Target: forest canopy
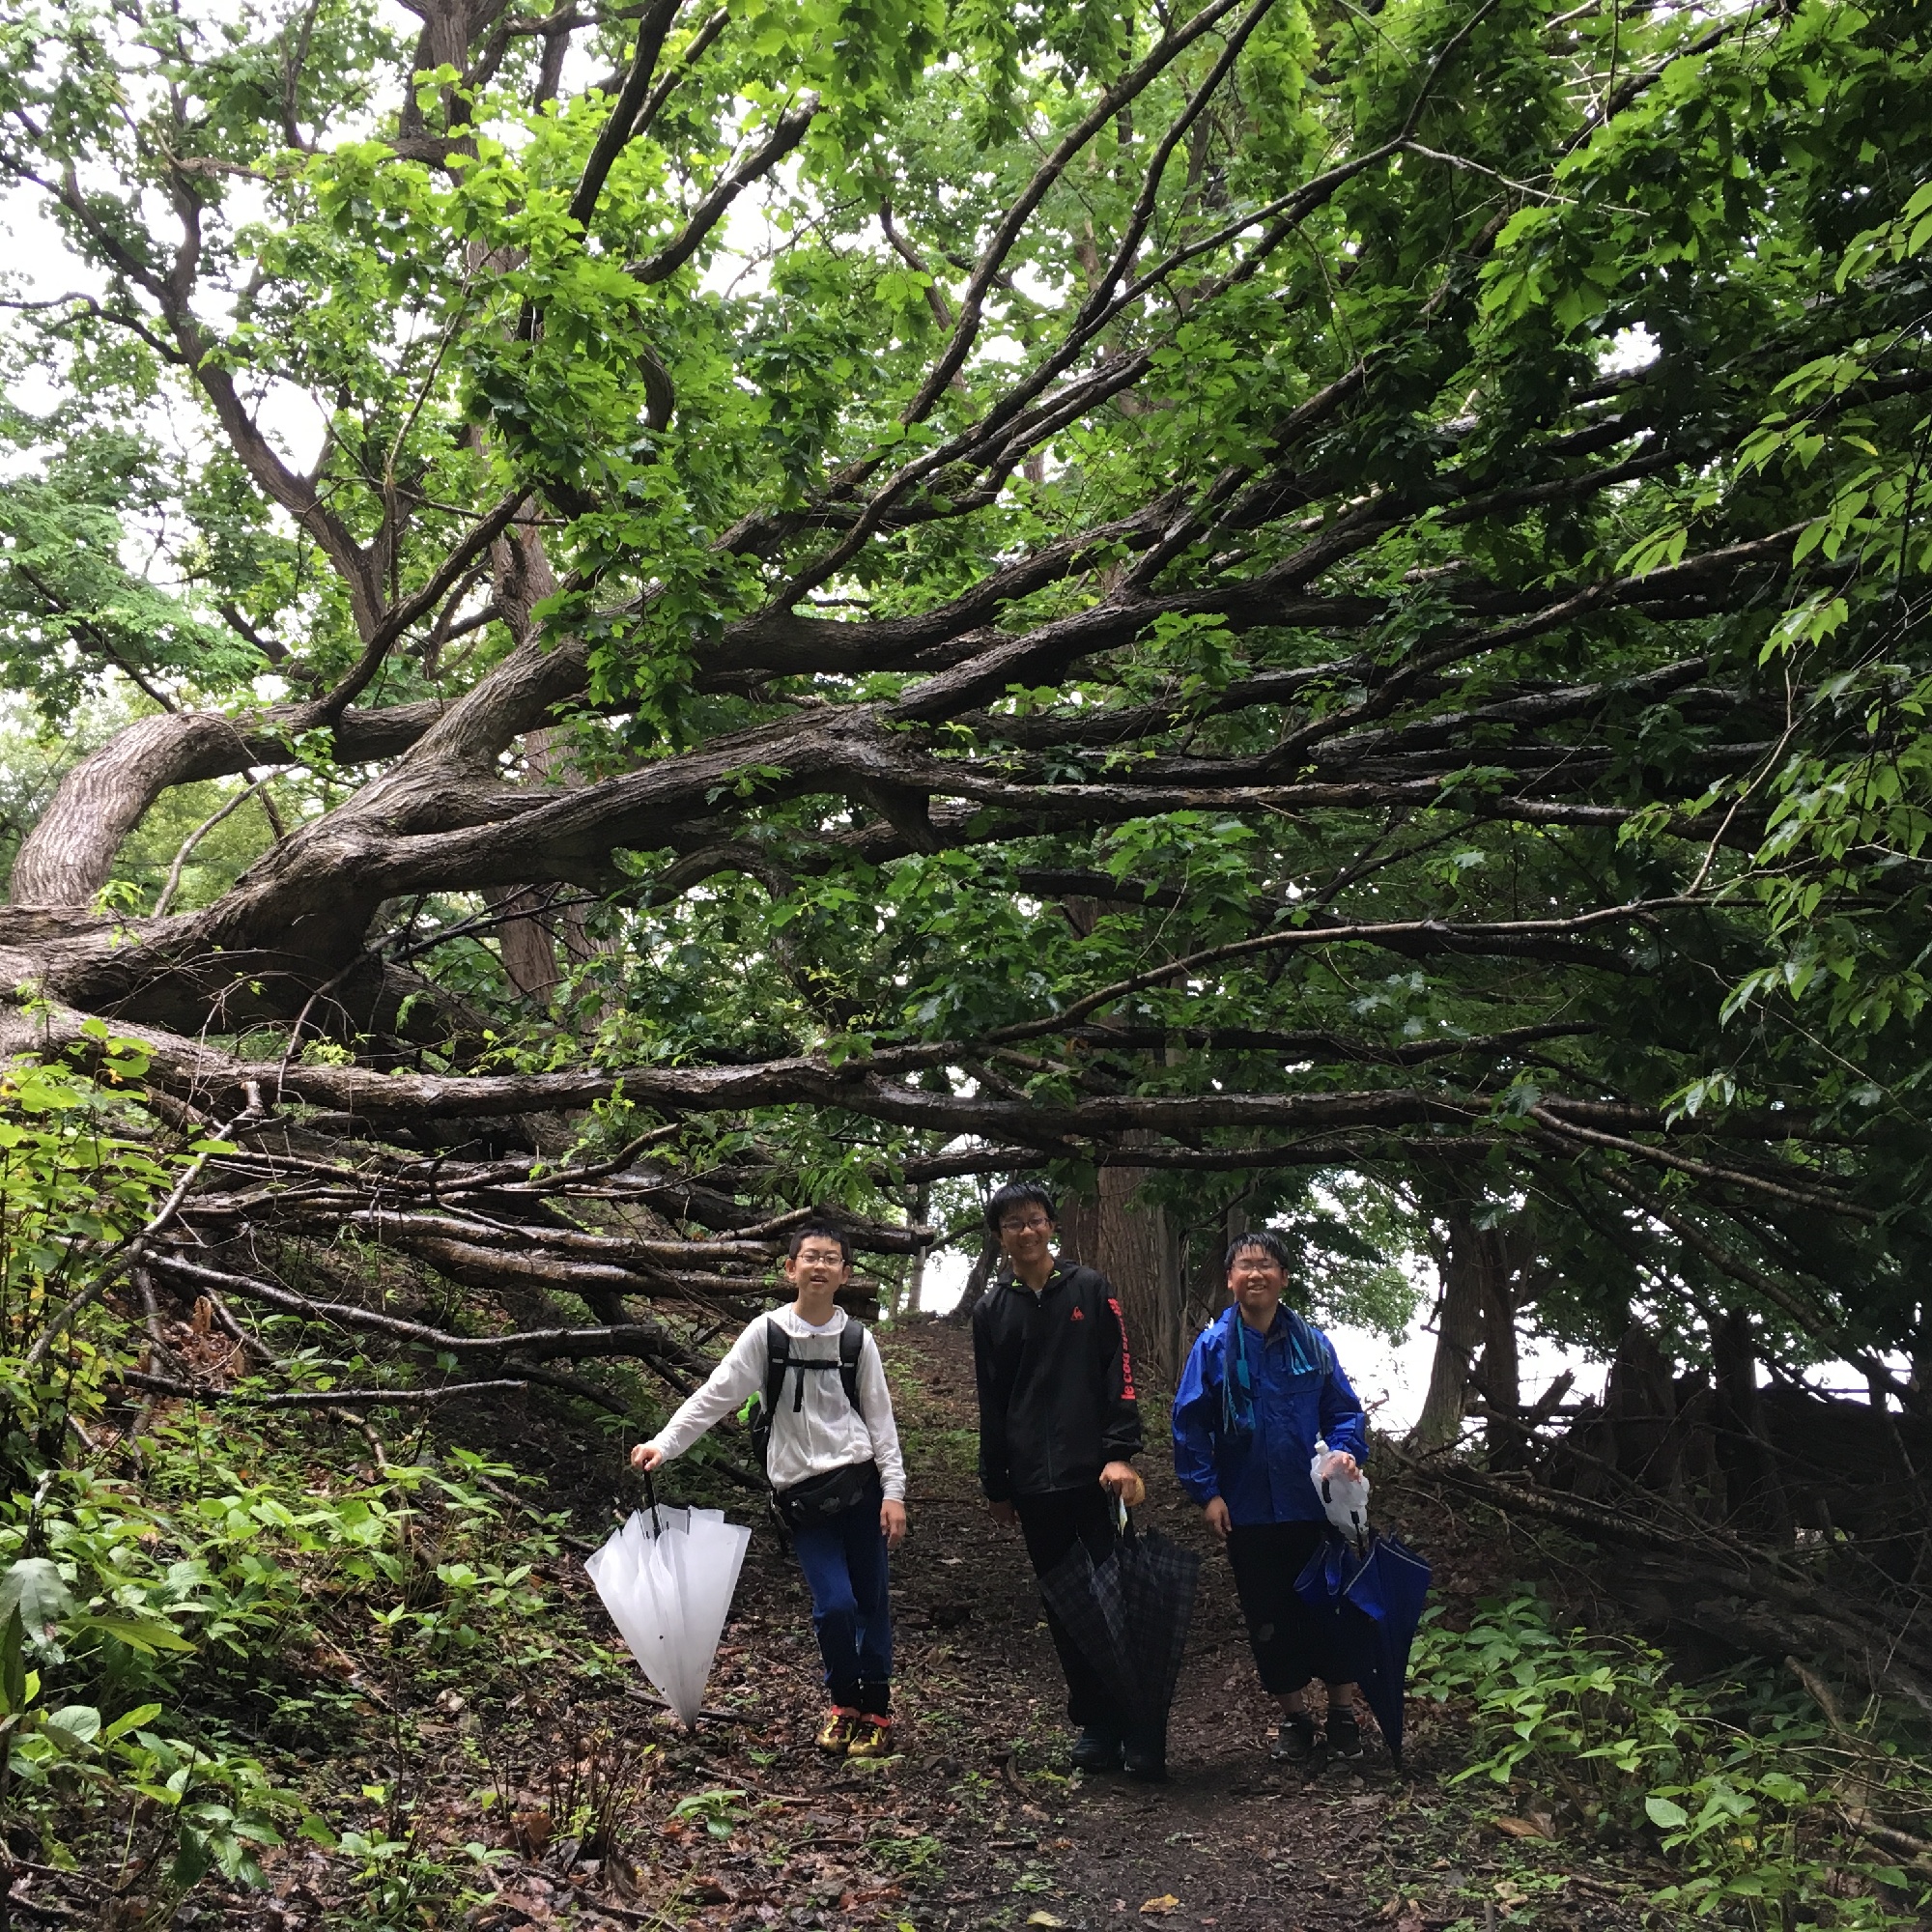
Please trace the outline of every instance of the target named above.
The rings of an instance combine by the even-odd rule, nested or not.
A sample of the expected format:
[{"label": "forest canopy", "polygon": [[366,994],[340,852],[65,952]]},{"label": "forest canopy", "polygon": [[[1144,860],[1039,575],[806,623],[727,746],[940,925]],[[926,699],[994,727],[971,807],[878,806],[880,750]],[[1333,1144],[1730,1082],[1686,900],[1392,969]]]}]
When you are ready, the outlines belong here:
[{"label": "forest canopy", "polygon": [[822,0],[720,9],[475,0],[236,5],[16,6],[0,31],[0,163],[13,212],[63,252],[5,293],[0,673],[14,704],[5,1048],[98,1069],[137,1055],[151,1132],[202,1152],[143,1253],[157,1272],[274,1292],[277,1244],[355,1238],[450,1283],[539,1289],[678,1384],[694,1368],[688,1314],[761,1289],[773,1236],[831,1203],[889,1288],[935,1239],[968,1242],[982,1178],[1037,1169],[1141,1229],[1134,1318],[1170,1361],[1228,1226],[1286,1216],[1318,1281],[1374,1310],[1406,1242],[1488,1254],[1490,1400],[1513,1405],[1515,1323],[1608,1350],[1640,1318],[1672,1363],[1707,1361],[1719,1333],[1774,1366],[1845,1357],[1909,1409],[1932,1346],[1926,1281],[1927,531],[1932,117],[1922,6],[1211,0],[1200,9]]}]

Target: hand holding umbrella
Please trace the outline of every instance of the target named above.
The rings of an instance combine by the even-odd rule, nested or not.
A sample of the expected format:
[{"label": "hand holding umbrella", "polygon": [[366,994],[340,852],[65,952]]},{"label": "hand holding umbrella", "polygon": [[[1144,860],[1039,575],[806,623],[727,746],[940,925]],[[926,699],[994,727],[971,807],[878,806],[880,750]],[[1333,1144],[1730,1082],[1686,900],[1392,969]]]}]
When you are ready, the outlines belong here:
[{"label": "hand holding umbrella", "polygon": [[1370,1486],[1351,1454],[1329,1451],[1326,1441],[1318,1437],[1310,1466],[1310,1478],[1321,1496],[1328,1521],[1348,1539],[1358,1554],[1366,1552],[1368,1538],[1368,1501]]},{"label": "hand holding umbrella", "polygon": [[1153,1777],[1163,1776],[1167,1721],[1176,1691],[1201,1568],[1201,1557],[1156,1532],[1135,1530],[1117,1495],[1119,1530],[1111,1551],[1096,1564],[1083,1544],[1076,1542],[1060,1564],[1039,1578],[1041,1594],[1101,1677],[1151,1760]]},{"label": "hand holding umbrella", "polygon": [[[1367,1513],[1368,1483],[1350,1458],[1332,1457],[1319,1441],[1310,1473],[1338,1536],[1315,1551],[1296,1582],[1297,1591],[1314,1608],[1339,1607],[1344,1650],[1399,1769],[1402,1763],[1406,1686],[1409,1653],[1431,1580],[1430,1565],[1399,1539],[1370,1528]],[[1333,1465],[1348,1462],[1351,1475]]]}]

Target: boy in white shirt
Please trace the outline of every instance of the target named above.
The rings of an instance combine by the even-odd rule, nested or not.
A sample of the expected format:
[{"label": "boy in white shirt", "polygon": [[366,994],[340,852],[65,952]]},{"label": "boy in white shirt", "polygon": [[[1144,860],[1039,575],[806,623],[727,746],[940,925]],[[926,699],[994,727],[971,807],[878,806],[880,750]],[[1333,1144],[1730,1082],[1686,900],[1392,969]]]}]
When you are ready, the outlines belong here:
[{"label": "boy in white shirt", "polygon": [[767,1472],[812,1598],[814,1625],[833,1708],[815,1742],[828,1753],[860,1758],[885,1757],[893,1751],[890,1695],[892,1662],[888,1554],[906,1535],[905,1472],[877,1342],[836,1306],[834,1297],[850,1274],[851,1246],[842,1231],[810,1224],[792,1233],[783,1271],[797,1294],[793,1305],[751,1321],[711,1375],[651,1440],[631,1450],[633,1466],[654,1472],[758,1393],[768,1400]]}]

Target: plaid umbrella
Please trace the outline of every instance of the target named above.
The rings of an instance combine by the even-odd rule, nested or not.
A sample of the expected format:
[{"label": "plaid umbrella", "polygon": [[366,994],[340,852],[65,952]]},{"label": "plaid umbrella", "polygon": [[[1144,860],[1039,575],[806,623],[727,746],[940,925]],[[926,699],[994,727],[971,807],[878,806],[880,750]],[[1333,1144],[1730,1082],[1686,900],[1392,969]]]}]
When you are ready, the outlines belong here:
[{"label": "plaid umbrella", "polygon": [[1409,1653],[1432,1577],[1429,1563],[1398,1538],[1372,1530],[1365,1552],[1358,1556],[1338,1534],[1317,1548],[1297,1579],[1297,1593],[1316,1610],[1339,1606],[1342,1653],[1375,1715],[1398,1770],[1402,1763],[1406,1686]]},{"label": "plaid umbrella", "polygon": [[1039,1582],[1042,1596],[1101,1677],[1139,1737],[1151,1746],[1164,1741],[1168,1715],[1176,1692],[1202,1559],[1156,1532],[1137,1532],[1122,1510],[1122,1531],[1108,1555],[1097,1565],[1079,1542]]}]

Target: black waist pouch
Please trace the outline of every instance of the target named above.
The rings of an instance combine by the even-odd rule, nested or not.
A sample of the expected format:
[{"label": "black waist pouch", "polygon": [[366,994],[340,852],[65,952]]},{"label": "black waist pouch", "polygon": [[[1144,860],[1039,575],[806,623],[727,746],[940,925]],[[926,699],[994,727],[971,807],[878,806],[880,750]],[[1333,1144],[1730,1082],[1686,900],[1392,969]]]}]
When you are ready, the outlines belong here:
[{"label": "black waist pouch", "polygon": [[823,1524],[870,1500],[881,1488],[876,1463],[869,1460],[862,1463],[845,1465],[813,1477],[775,1494],[775,1506],[781,1520],[792,1530]]}]

